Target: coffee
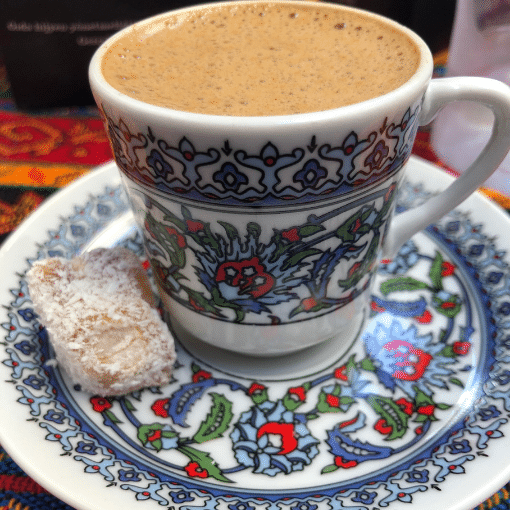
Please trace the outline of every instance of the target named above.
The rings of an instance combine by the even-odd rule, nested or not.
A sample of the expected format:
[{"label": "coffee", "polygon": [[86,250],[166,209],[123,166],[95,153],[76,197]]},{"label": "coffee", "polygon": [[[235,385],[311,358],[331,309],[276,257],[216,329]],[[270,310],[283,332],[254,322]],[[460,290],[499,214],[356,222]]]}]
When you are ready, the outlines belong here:
[{"label": "coffee", "polygon": [[415,73],[420,61],[419,49],[409,36],[382,20],[365,13],[329,4],[301,4],[297,2],[232,2],[198,8],[192,11],[169,13],[130,29],[109,47],[102,60],[102,71],[106,80],[120,92],[144,102],[183,111],[218,115],[247,116],[283,115],[326,110],[360,102],[385,94],[401,86]]}]

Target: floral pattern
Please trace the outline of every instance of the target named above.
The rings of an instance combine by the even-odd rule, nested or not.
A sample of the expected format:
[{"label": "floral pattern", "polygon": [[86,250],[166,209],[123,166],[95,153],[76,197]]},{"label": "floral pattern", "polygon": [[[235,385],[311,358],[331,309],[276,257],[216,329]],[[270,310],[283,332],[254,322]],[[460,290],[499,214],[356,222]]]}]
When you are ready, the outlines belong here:
[{"label": "floral pattern", "polygon": [[[371,194],[346,212],[341,206],[311,215],[302,223],[294,223],[283,229],[273,228],[269,238],[263,236],[263,226],[255,221],[248,221],[245,232],[226,221],[210,221],[208,211],[193,212],[183,205],[178,215],[166,208],[162,203],[139,192],[149,209],[144,215],[144,232],[150,260],[158,287],[182,305],[196,312],[218,320],[247,324],[272,325],[305,320],[334,311],[350,303],[369,286],[386,223],[393,208],[396,186],[390,182],[386,187]],[[341,273],[336,270],[342,265],[346,268]],[[281,305],[288,302],[287,312]]]},{"label": "floral pattern", "polygon": [[419,106],[414,105],[409,107],[402,117],[393,121],[386,119],[365,137],[353,131],[340,140],[322,141],[315,135],[302,146],[287,151],[268,141],[258,152],[250,153],[242,147],[231,146],[230,140],[224,141],[222,146],[201,148],[189,137],[183,136],[175,146],[159,137],[155,129],[148,127],[146,132],[133,132],[122,118],[114,119],[103,111],[103,116],[118,167],[132,180],[177,197],[183,197],[202,203],[221,203],[227,205],[277,205],[315,202],[371,186],[386,179],[402,167],[409,157],[418,126]]},{"label": "floral pattern", "polygon": [[[399,502],[420,503],[420,493],[436,490],[446,480],[473,468],[468,464],[480,455],[489,456],[505,433],[506,416],[510,413],[510,385],[508,317],[510,313],[510,283],[507,254],[466,214],[455,211],[405,245],[393,261],[384,261],[376,277],[370,319],[358,343],[312,372],[298,373],[289,378],[257,379],[232,375],[195,358],[178,344],[178,361],[171,384],[111,399],[85,395],[48,361],[52,355],[45,329],[40,326],[31,304],[23,274],[7,306],[9,320],[4,325],[2,359],[19,394],[16,405],[25,406],[27,419],[33,420],[34,432],[42,428],[44,438],[83,466],[84,476],[102,477],[112,490],[128,490],[138,502],[149,500],[163,507],[182,505],[188,508],[251,510],[318,509],[325,501],[330,507],[367,509],[388,507]],[[36,259],[55,254],[72,254],[128,207],[118,189],[108,189],[67,218],[39,249]],[[214,285],[230,280],[247,301],[269,296],[279,281],[260,255],[235,261],[225,260],[207,269]],[[208,229],[202,218],[184,217],[170,225],[167,238],[176,253]],[[407,185],[399,198],[399,208],[420,202],[426,194],[420,187]],[[297,227],[278,233],[284,247],[307,236]],[[324,304],[315,287],[295,313]],[[121,243],[142,255],[140,233],[129,232]],[[195,306],[207,308],[210,304],[194,294]]]}]

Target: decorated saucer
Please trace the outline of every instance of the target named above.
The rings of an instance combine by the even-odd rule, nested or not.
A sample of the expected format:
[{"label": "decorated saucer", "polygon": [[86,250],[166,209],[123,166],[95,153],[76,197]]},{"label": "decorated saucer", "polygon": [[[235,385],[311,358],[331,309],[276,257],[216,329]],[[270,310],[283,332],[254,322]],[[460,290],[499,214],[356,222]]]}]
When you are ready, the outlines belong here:
[{"label": "decorated saucer", "polygon": [[[247,359],[193,342],[181,343],[177,335],[178,359],[171,384],[116,398],[103,398],[88,394],[72,383],[55,362],[47,334],[33,311],[24,275],[34,260],[50,256],[69,257],[94,247],[124,245],[144,257],[140,236],[123,193],[114,163],[99,168],[49,199],[5,242],[0,252],[3,280],[0,286],[0,442],[21,467],[45,488],[79,510],[131,509],[275,510],[400,509],[412,503],[415,508],[471,509],[498,490],[510,479],[510,285],[508,215],[479,194],[405,244],[394,259],[380,263],[367,324],[352,345],[339,345],[335,340],[286,358]],[[428,163],[414,157],[408,162],[407,179],[399,195],[398,210],[410,209],[448,185],[452,178]]]}]

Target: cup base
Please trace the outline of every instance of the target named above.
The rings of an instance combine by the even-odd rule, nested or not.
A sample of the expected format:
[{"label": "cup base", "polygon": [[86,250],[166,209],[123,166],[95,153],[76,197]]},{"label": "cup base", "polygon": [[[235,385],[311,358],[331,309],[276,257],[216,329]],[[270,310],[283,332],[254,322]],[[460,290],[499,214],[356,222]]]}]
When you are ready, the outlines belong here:
[{"label": "cup base", "polygon": [[236,352],[212,345],[201,340],[189,332],[176,321],[171,322],[166,318],[180,346],[204,366],[210,367],[227,375],[262,381],[282,381],[294,379],[296,376],[307,377],[338,364],[343,357],[350,351],[362,332],[366,321],[367,312],[358,315],[357,320],[353,320],[350,327],[341,331],[341,335],[327,339],[318,344],[290,353],[267,356],[259,356]]}]

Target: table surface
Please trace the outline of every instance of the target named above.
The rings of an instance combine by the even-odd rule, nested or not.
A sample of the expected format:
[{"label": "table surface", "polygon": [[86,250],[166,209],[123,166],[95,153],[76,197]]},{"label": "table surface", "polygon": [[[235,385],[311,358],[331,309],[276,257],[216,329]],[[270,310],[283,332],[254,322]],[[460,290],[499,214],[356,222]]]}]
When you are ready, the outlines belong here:
[{"label": "table surface", "polygon": [[[94,170],[98,166],[113,159],[103,126],[96,109],[92,107],[62,109],[36,113],[16,111],[0,64],[0,246],[15,228],[48,197],[78,178]],[[50,510],[73,510],[70,506],[55,498],[22,471],[0,445],[0,510]],[[421,129],[418,134],[413,153],[428,160],[455,175],[455,171],[439,160],[430,147],[428,129]],[[510,483],[476,508],[480,510],[496,509],[501,510],[510,509]],[[484,187],[483,192],[510,212],[510,198]]]}]

